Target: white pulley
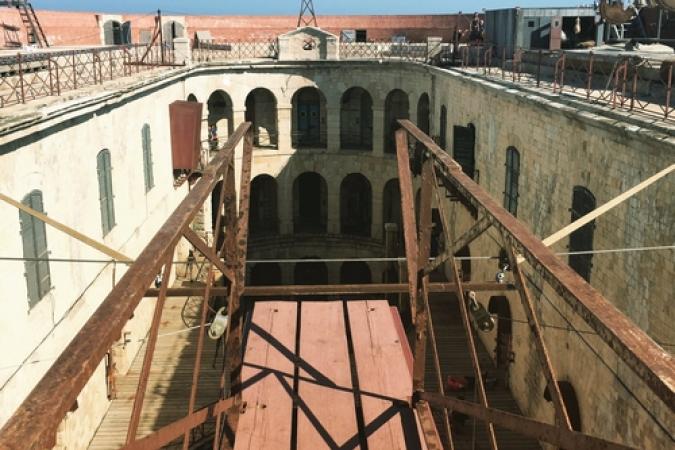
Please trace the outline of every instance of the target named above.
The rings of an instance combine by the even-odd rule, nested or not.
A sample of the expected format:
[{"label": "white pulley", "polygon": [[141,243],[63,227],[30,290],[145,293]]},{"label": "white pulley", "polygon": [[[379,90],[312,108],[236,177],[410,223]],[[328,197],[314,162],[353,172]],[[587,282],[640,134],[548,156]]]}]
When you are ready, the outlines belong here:
[{"label": "white pulley", "polygon": [[228,326],[229,320],[228,316],[224,312],[226,308],[222,307],[218,311],[211,324],[208,333],[209,337],[214,340],[217,340],[223,336]]}]

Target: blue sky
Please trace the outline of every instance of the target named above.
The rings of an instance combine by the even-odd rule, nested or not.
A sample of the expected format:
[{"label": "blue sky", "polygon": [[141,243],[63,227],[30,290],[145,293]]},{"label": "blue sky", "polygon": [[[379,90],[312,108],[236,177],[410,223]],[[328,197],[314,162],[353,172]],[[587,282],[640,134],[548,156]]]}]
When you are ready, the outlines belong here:
[{"label": "blue sky", "polygon": [[[159,8],[167,13],[194,14],[247,14],[251,15],[280,14],[297,14],[300,6],[300,0],[136,0],[95,1],[75,0],[32,0],[33,7],[42,9],[117,12],[129,12],[148,13]],[[467,13],[484,8],[491,9],[515,6],[573,6],[592,3],[592,0],[514,0],[510,1],[500,0],[373,0],[313,0],[318,15],[325,14],[404,14],[427,13],[450,13],[460,11]]]}]

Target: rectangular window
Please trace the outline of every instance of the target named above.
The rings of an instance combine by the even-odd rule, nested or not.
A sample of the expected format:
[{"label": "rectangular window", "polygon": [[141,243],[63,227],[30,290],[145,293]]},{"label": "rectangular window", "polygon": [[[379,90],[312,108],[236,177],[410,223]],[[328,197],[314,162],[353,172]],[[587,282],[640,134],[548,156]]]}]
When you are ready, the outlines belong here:
[{"label": "rectangular window", "polygon": [[[20,211],[20,219],[23,248],[23,255],[25,259],[25,273],[29,304],[30,308],[34,307],[47,293],[51,288],[50,270],[48,261],[49,253],[47,245],[46,230],[44,222],[23,211]],[[36,190],[27,195],[22,201],[23,204],[38,212],[44,213],[43,206],[42,193]]]},{"label": "rectangular window", "polygon": [[512,147],[508,147],[506,155],[506,164],[504,200],[504,208],[508,210],[513,216],[517,216],[519,189],[520,156],[518,151]]},{"label": "rectangular window", "polygon": [[362,30],[356,30],[356,42],[367,42],[367,30]]},{"label": "rectangular window", "polygon": [[149,192],[154,186],[154,181],[153,166],[151,144],[151,134],[149,125],[145,124],[142,129],[143,164],[144,170],[145,192]]},{"label": "rectangular window", "polygon": [[100,152],[97,157],[97,166],[101,215],[103,235],[107,235],[115,226],[114,199],[112,185],[111,162],[110,153],[107,149]]}]

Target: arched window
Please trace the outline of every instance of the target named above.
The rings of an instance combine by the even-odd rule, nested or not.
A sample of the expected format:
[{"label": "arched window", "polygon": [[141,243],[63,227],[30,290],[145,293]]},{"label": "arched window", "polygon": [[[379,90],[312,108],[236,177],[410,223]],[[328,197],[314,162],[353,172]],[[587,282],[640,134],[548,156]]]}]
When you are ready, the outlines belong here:
[{"label": "arched window", "polygon": [[509,147],[506,152],[506,161],[505,165],[506,169],[505,175],[504,208],[508,210],[514,217],[517,216],[519,190],[520,155],[517,149],[513,147]]},{"label": "arched window", "polygon": [[217,148],[220,142],[225,142],[234,130],[232,101],[229,95],[225,92],[221,90],[217,90],[211,94],[207,102],[208,110],[208,116],[207,120],[209,129],[209,141],[212,149]]},{"label": "arched window", "polygon": [[340,139],[341,149],[372,151],[372,146],[373,115],[372,106],[372,99],[369,93],[365,90],[359,87],[353,87],[344,93],[341,100]]},{"label": "arched window", "polygon": [[409,118],[409,104],[408,95],[402,90],[397,89],[390,92],[387,96],[385,102],[385,121],[384,152],[396,154],[395,131],[399,128],[397,120]]},{"label": "arched window", "polygon": [[420,97],[418,101],[417,110],[417,125],[419,129],[428,135],[430,132],[430,102],[429,97],[427,93],[423,93]]},{"label": "arched window", "polygon": [[276,286],[281,285],[282,278],[281,275],[281,269],[278,263],[258,263],[253,266],[250,272],[248,284],[252,286]]},{"label": "arched window", "polygon": [[174,39],[184,37],[184,26],[180,23],[172,20],[164,23],[162,33],[163,31],[163,36],[164,42],[169,48],[173,49],[173,43]]},{"label": "arched window", "polygon": [[101,216],[103,236],[107,235],[114,227],[116,223],[115,221],[114,202],[112,176],[111,156],[109,150],[105,149],[97,154],[97,167],[99,190],[99,195]]},{"label": "arched window", "polygon": [[[25,212],[20,210],[19,215],[23,248],[23,257],[32,259],[24,261],[29,307],[33,308],[46,294],[51,288],[50,271],[48,259],[49,255],[47,244],[46,230],[45,223]],[[44,213],[42,191],[34,190],[23,198],[22,203],[38,212]]]},{"label": "arched window", "polygon": [[362,174],[350,174],[344,178],[341,184],[340,193],[340,203],[341,233],[349,235],[371,236],[372,209],[372,192],[370,183]]},{"label": "arched window", "polygon": [[369,284],[372,280],[370,268],[366,262],[360,261],[349,261],[343,263],[340,269],[340,284]]},{"label": "arched window", "polygon": [[193,94],[189,94],[187,98],[187,101],[190,102],[198,102],[198,101],[197,97]]},{"label": "arched window", "polygon": [[142,138],[143,160],[145,191],[147,194],[154,186],[154,182],[153,165],[151,141],[151,130],[149,124],[144,124],[142,128]]},{"label": "arched window", "polygon": [[277,109],[277,102],[273,93],[267,89],[261,88],[257,88],[250,92],[247,97],[245,102],[246,108],[245,119],[253,124],[254,134],[254,146],[261,148],[278,148]]},{"label": "arched window", "polygon": [[383,227],[388,223],[396,224],[398,232],[397,233],[397,245],[399,245],[399,250],[403,250],[402,244],[403,240],[403,225],[401,207],[401,196],[399,183],[399,179],[391,179],[385,184],[383,194]]},{"label": "arched window", "polygon": [[453,157],[461,166],[465,174],[474,179],[475,169],[475,140],[476,132],[473,124],[469,124],[468,126],[453,126]]},{"label": "arched window", "polygon": [[447,150],[447,107],[442,104],[440,112],[439,135],[440,140],[439,145],[442,149]]},{"label": "arched window", "polygon": [[268,175],[259,175],[252,180],[251,185],[250,207],[249,220],[249,228],[251,235],[274,234],[278,233],[277,191],[277,183],[275,179]]},{"label": "arched window", "polygon": [[[324,285],[328,284],[328,272],[326,264],[324,262],[314,261],[307,261],[309,262],[296,263],[294,271],[294,284],[299,285]],[[319,258],[313,257],[303,258],[310,260]]]},{"label": "arched window", "polygon": [[[561,393],[562,399],[569,418],[571,427],[574,431],[581,432],[582,430],[582,425],[579,402],[573,385],[567,381],[558,381],[558,386]],[[551,403],[552,399],[547,385],[544,392],[544,399]]]},{"label": "arched window", "polygon": [[293,206],[294,220],[294,232],[299,233],[325,233],[327,229],[327,186],[325,180],[319,174],[312,172],[305,172],[296,178],[293,187],[293,194],[294,202]]},{"label": "arched window", "polygon": [[[580,186],[573,187],[573,196],[571,214],[571,223],[591,212],[596,208],[596,200],[592,193],[587,188]],[[592,251],[593,247],[595,220],[574,231],[570,236],[569,247],[570,252]],[[569,266],[578,273],[581,277],[590,282],[591,271],[592,267],[592,254],[575,254],[569,255]]]},{"label": "arched window", "polygon": [[326,130],[326,103],[324,95],[319,89],[311,87],[307,87],[301,89],[295,93],[292,100],[293,110],[293,121],[292,126],[293,146],[297,148],[309,147],[318,148],[325,148],[327,139]]}]

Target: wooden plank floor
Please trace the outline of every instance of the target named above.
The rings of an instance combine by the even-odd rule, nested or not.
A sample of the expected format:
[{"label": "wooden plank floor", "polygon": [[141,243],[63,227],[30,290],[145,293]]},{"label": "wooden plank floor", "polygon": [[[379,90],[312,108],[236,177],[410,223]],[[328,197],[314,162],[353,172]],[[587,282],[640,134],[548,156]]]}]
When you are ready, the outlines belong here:
[{"label": "wooden plank floor", "polygon": [[[460,317],[459,305],[453,294],[431,294],[429,299],[439,351],[441,370],[444,378],[450,375],[458,376],[473,375],[473,368],[468,351],[468,342]],[[453,438],[456,450],[474,449],[479,450],[490,449],[483,421],[476,421],[474,434],[473,420],[468,420],[464,427],[454,427]],[[541,447],[537,441],[524,437],[512,431],[496,428],[497,443],[500,450],[540,450]],[[522,414],[507,387],[500,385],[487,390],[488,403],[491,407],[518,414]],[[489,376],[494,376],[495,372],[494,365],[489,354],[476,335],[479,361],[483,372],[487,371]],[[427,354],[425,383],[427,390],[436,392],[438,388],[431,353],[428,349]],[[456,393],[448,392],[447,395],[463,396],[466,400],[473,401],[473,392],[464,392]],[[438,433],[444,433],[440,414],[436,414]]]},{"label": "wooden plank floor", "polygon": [[[182,319],[186,298],[167,298],[159,330],[159,335],[149,377],[142,415],[137,436],[142,437],[186,415],[190,392],[199,330],[184,331],[187,328]],[[145,344],[136,357],[128,374],[117,379],[117,399],[112,401],[108,411],[89,446],[90,449],[101,450],[119,449],[124,444],[145,350]],[[200,387],[198,391],[197,408],[212,402],[217,398],[217,388],[219,384],[220,370],[211,368],[215,346],[214,341],[206,338],[201,367]],[[190,302],[195,303],[195,297]],[[197,304],[202,303],[199,298]]]},{"label": "wooden plank floor", "polygon": [[[255,303],[247,338],[243,377],[244,389],[242,396],[247,406],[239,421],[235,450],[249,450],[261,448],[289,449],[295,441],[299,450],[312,450],[326,448],[362,448],[361,443],[367,440],[368,449],[422,448],[413,412],[397,400],[405,401],[411,393],[410,373],[387,301],[339,301],[301,302],[303,303],[259,301]],[[269,311],[282,311],[288,311],[282,327],[275,326],[275,320],[268,320]],[[286,358],[286,362],[268,358],[272,354]],[[263,389],[261,379],[270,384]],[[292,398],[296,399],[297,409],[293,408]],[[261,370],[269,373],[260,378]],[[259,417],[261,408],[266,417]]]}]

